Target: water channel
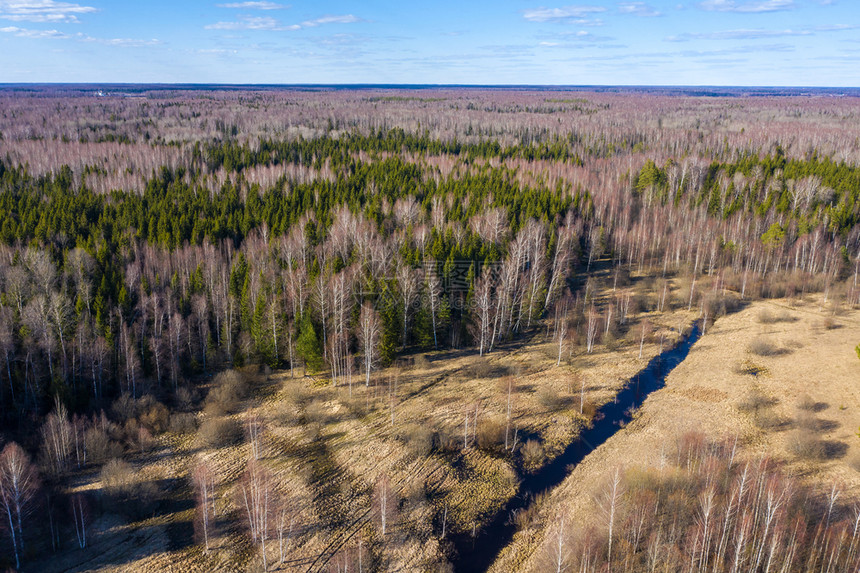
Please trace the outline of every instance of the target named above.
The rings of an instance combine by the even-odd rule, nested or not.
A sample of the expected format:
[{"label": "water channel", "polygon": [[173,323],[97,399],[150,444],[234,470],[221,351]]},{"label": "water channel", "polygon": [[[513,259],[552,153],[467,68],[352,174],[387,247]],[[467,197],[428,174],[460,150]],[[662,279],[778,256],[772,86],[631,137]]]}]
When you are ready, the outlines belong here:
[{"label": "water channel", "polygon": [[563,453],[534,473],[523,475],[518,492],[474,538],[469,532],[452,537],[456,553],[453,563],[455,571],[462,573],[484,572],[489,568],[499,553],[511,540],[516,530],[511,518],[515,512],[527,507],[535,497],[559,485],[570,472],[573,467],[632,420],[632,412],[643,404],[648,395],[664,386],[668,374],[686,358],[691,348],[701,335],[700,325],[696,322],[689,332],[673,347],[653,358],[646,367],[630,379],[625,387],[616,395],[616,399],[607,403],[598,410],[592,426],[582,432],[578,438],[567,447]]}]

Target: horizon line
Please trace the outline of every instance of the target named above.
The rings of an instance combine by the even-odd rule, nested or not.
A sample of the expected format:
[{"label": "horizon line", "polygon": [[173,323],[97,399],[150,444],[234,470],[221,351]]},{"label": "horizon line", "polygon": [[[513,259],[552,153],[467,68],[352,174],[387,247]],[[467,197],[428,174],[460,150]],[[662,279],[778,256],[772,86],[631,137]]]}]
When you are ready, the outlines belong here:
[{"label": "horizon line", "polygon": [[772,90],[860,90],[860,86],[792,85],[767,85],[687,84],[540,84],[518,83],[503,84],[427,83],[319,82],[273,83],[269,82],[251,83],[215,82],[125,82],[101,81],[63,82],[35,81],[33,82],[0,82],[0,88],[19,87],[75,87],[108,86],[190,88],[322,88],[382,89],[461,88],[486,89],[662,89],[719,89],[734,90],[749,89]]}]

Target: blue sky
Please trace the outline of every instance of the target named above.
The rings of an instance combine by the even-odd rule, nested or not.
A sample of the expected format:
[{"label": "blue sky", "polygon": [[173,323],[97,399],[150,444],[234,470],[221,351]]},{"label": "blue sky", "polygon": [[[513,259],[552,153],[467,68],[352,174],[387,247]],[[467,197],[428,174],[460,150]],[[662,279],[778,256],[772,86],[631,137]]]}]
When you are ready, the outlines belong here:
[{"label": "blue sky", "polygon": [[856,0],[791,0],[595,1],[578,4],[545,0],[393,1],[220,1],[0,0],[0,82],[320,83],[386,83],[694,85],[860,86],[860,3]]}]

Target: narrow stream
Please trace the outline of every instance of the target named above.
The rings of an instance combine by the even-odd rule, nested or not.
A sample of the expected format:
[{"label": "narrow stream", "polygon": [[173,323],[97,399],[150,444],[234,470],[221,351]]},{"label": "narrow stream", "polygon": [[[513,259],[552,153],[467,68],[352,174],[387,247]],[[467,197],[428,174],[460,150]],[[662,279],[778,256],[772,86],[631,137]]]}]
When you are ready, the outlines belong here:
[{"label": "narrow stream", "polygon": [[686,358],[691,348],[701,335],[699,324],[695,323],[689,333],[672,348],[653,358],[643,370],[633,377],[617,395],[616,399],[600,408],[591,427],[582,432],[578,439],[569,445],[562,454],[533,474],[523,475],[518,492],[474,538],[467,533],[451,537],[457,554],[453,560],[454,570],[461,573],[483,572],[487,570],[500,552],[512,539],[516,529],[510,518],[514,512],[528,506],[534,497],[559,485],[570,472],[571,467],[581,462],[586,456],[612,436],[631,419],[631,410],[640,407],[650,393],[664,386],[667,375]]}]

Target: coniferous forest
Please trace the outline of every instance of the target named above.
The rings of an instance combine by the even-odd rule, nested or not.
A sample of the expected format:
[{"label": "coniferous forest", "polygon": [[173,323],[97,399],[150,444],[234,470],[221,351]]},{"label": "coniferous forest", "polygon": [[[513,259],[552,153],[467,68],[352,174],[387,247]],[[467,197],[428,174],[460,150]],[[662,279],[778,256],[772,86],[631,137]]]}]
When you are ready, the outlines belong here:
[{"label": "coniferous forest", "polygon": [[[97,96],[94,88],[56,87],[0,90],[0,425],[6,446],[0,457],[5,566],[35,570],[86,570],[85,554],[104,567],[164,567],[139,561],[163,553],[192,570],[360,570],[465,570],[464,549],[515,495],[520,481],[561,454],[617,390],[603,380],[627,378],[694,327],[706,333],[723,318],[762,301],[814,301],[834,320],[860,305],[860,99],[826,93],[696,93],[688,90],[338,89],[169,89],[122,86]],[[756,465],[750,493],[744,466],[723,461],[712,485],[707,451],[725,461],[733,446],[721,435],[679,441],[674,477],[627,477],[629,504],[614,517],[621,482],[615,472],[610,525],[567,537],[563,523],[522,510],[512,521],[522,536],[549,529],[555,553],[532,541],[541,570],[626,571],[667,570],[726,571],[847,571],[858,564],[860,545],[851,495],[789,494],[782,471]],[[709,511],[635,529],[636,516],[670,510],[682,494]],[[739,408],[756,423],[775,398],[757,388]],[[792,351],[752,347],[753,358]],[[752,511],[740,517],[737,500],[748,497]],[[844,492],[857,483],[856,469],[843,478]],[[137,534],[144,553],[126,548]],[[123,550],[95,549],[100,539]]]}]

